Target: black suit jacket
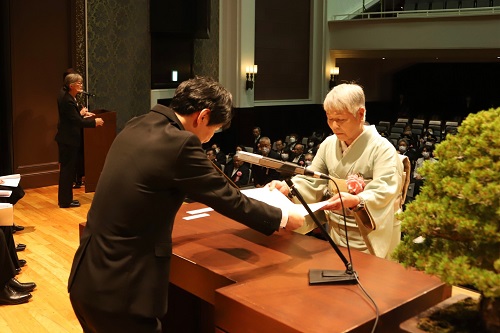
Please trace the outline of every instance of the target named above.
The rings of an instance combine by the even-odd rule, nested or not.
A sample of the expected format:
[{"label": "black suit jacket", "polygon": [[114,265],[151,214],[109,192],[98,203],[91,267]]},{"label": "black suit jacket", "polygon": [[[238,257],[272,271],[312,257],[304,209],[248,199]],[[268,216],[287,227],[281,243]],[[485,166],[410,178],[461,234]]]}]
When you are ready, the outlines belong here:
[{"label": "black suit jacket", "polygon": [[77,147],[81,146],[82,138],[82,128],[86,127],[89,128],[96,126],[95,120],[91,118],[83,118],[80,114],[81,109],[74,98],[66,91],[63,95],[60,91],[58,98],[58,110],[59,114],[58,131],[54,139],[59,143]]},{"label": "black suit jacket", "polygon": [[170,261],[172,249],[171,235],[175,216],[186,195],[211,207],[218,212],[265,234],[271,234],[279,228],[282,214],[279,209],[248,198],[229,185],[226,179],[218,173],[207,158],[200,141],[194,134],[184,129],[173,110],[157,104],[149,113],[132,119],[115,139],[108,153],[87,218],[87,224],[73,262],[68,287],[71,296],[92,307],[107,311],[161,317],[165,315],[167,307]]},{"label": "black suit jacket", "polygon": [[[243,163],[236,171],[233,176],[234,165],[235,164],[231,163],[226,166],[226,167],[224,171],[227,176],[239,187],[248,185],[249,181],[250,174],[250,170],[248,165],[247,163]],[[238,171],[241,172],[241,176],[237,175]]]},{"label": "black suit jacket", "polygon": [[[257,165],[253,165],[252,170],[254,181],[255,186],[259,185],[263,186],[267,184],[273,180],[279,180],[281,176],[279,172],[273,169],[268,168]],[[275,151],[271,150],[267,157],[278,160],[281,160],[281,156],[276,153]]]}]

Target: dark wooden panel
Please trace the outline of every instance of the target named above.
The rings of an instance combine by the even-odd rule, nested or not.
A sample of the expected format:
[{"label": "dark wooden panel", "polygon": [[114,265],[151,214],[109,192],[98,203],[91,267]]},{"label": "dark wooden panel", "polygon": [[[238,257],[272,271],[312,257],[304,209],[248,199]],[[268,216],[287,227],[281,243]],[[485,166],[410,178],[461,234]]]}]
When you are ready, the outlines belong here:
[{"label": "dark wooden panel", "polygon": [[309,68],[310,36],[310,1],[302,0],[257,0],[255,8],[255,62],[258,66],[258,73],[255,80],[255,100],[263,100],[305,99],[309,97]]},{"label": "dark wooden panel", "polygon": [[103,119],[105,125],[94,128],[84,128],[84,149],[85,171],[85,193],[94,192],[98,182],[109,149],[116,135],[116,112],[104,110],[94,110],[91,112],[95,113],[95,117],[99,117]]},{"label": "dark wooden panel", "polygon": [[[11,66],[13,137],[14,172],[23,173],[23,186],[30,187],[51,185],[57,183],[58,163],[57,145],[54,138],[56,132],[58,117],[56,100],[58,92],[62,84],[61,76],[64,70],[71,66],[70,52],[71,48],[71,1],[65,1],[53,0],[41,1],[30,0],[21,2],[10,0],[11,9]],[[37,166],[43,166],[43,171]]]}]

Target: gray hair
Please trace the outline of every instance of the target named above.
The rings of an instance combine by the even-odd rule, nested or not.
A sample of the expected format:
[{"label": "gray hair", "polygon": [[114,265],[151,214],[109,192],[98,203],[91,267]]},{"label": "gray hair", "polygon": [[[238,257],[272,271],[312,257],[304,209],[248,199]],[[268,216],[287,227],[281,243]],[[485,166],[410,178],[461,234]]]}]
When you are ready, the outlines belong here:
[{"label": "gray hair", "polygon": [[[360,108],[365,108],[365,97],[364,92],[362,87],[356,84],[352,83],[345,83],[336,86],[328,93],[324,101],[323,106],[325,110],[334,110],[345,111],[357,116],[357,113]],[[365,119],[365,115],[364,113],[363,122]]]},{"label": "gray hair", "polygon": [[69,91],[69,85],[76,82],[83,82],[83,79],[81,75],[77,73],[69,73],[64,79],[64,85]]}]

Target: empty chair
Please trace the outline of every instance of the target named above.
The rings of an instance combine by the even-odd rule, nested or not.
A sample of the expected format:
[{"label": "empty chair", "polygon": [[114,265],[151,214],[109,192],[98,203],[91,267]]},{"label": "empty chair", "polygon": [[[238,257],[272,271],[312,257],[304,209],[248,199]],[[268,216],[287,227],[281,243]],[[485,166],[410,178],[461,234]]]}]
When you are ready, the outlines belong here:
[{"label": "empty chair", "polygon": [[425,120],[424,119],[420,119],[416,118],[418,119],[413,119],[412,125],[413,124],[423,124],[421,125],[425,124]]},{"label": "empty chair", "polygon": [[385,126],[375,125],[376,128],[379,133],[385,131],[387,131],[387,128]]},{"label": "empty chair", "polygon": [[417,10],[429,10],[430,8],[430,1],[422,0],[424,1],[418,1],[417,6]]},{"label": "empty chair", "polygon": [[387,130],[388,132],[390,128],[391,127],[390,122],[386,121],[379,121],[379,124],[377,125],[381,126],[385,126]]},{"label": "empty chair", "polygon": [[412,134],[419,135],[421,135],[423,131],[423,129],[419,129],[413,128],[412,130]]},{"label": "empty chair", "polygon": [[462,0],[461,2],[461,6],[459,7],[464,8],[474,8],[474,0]]},{"label": "empty chair", "polygon": [[424,125],[420,123],[413,123],[412,125],[412,129],[416,129],[423,130]]},{"label": "empty chair", "polygon": [[399,122],[397,122],[392,126],[393,128],[396,127],[404,128],[407,124],[405,121],[405,123]]},{"label": "empty chair", "polygon": [[476,5],[476,7],[490,7],[490,0],[477,0]]},{"label": "empty chair", "polygon": [[434,10],[444,9],[445,7],[445,1],[432,1],[431,5],[431,9]]},{"label": "empty chair", "polygon": [[411,11],[416,10],[417,5],[417,1],[415,0],[406,0],[404,4],[403,10],[406,11]]},{"label": "empty chair", "polygon": [[432,129],[434,133],[437,131],[441,131],[441,127],[437,125],[430,124],[428,127],[428,128]]},{"label": "empty chair", "polygon": [[405,124],[409,123],[409,119],[407,118],[398,118],[396,122],[397,123],[405,123]]},{"label": "empty chair", "polygon": [[459,7],[459,0],[449,0],[447,1],[446,2],[446,8],[449,9],[458,9]]},{"label": "empty chair", "polygon": [[429,120],[429,123],[427,124],[432,125],[436,125],[441,126],[441,121],[439,120]]},{"label": "empty chair", "polygon": [[305,137],[303,138],[301,143],[304,145],[307,145],[308,143],[308,137]]},{"label": "empty chair", "polygon": [[458,122],[454,121],[446,121],[445,124],[446,127],[451,126],[459,127],[458,126]]},{"label": "empty chair", "polygon": [[399,135],[403,133],[404,129],[403,127],[392,127],[391,132],[391,134],[396,133]]}]

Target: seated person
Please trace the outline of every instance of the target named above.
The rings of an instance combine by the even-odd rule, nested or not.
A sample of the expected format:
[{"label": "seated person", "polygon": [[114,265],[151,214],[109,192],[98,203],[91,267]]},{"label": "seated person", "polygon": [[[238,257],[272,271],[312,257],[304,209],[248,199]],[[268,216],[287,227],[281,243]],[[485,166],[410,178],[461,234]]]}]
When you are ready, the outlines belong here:
[{"label": "seated person", "polygon": [[416,197],[416,195],[420,193],[420,188],[423,186],[425,178],[421,176],[418,172],[421,167],[423,166],[424,162],[428,161],[429,163],[433,163],[437,161],[432,156],[432,151],[428,146],[424,146],[421,151],[421,157],[417,159],[413,175],[414,181],[415,179],[414,197]]},{"label": "seated person", "polygon": [[215,150],[216,158],[217,162],[218,162],[223,165],[225,165],[227,160],[225,153],[221,150],[219,145],[217,143],[213,143],[211,148]]},{"label": "seated person", "polygon": [[282,154],[286,154],[287,158],[289,153],[285,152],[286,147],[282,139],[277,139],[279,140],[276,140],[274,145],[275,147],[274,151],[281,157]]},{"label": "seated person", "polygon": [[312,163],[312,159],[313,161],[314,155],[312,153],[308,153],[304,155],[304,157],[305,167],[310,166]]},{"label": "seated person", "polygon": [[297,133],[292,133],[289,135],[289,139],[287,145],[285,149],[286,151],[291,152],[294,148],[296,144],[300,142],[300,138]]},{"label": "seated person", "polygon": [[[264,167],[257,165],[252,166],[254,183],[255,187],[262,187],[264,186],[273,180],[280,180],[280,173],[276,170]],[[271,140],[267,137],[261,137],[259,142],[257,154],[278,160],[280,160],[280,157],[275,151],[271,150]]]},{"label": "seated person", "polygon": [[292,153],[291,160],[292,163],[295,163],[300,166],[304,166],[305,165],[304,158],[304,147],[301,143],[297,143],[290,153]]},{"label": "seated person", "polygon": [[410,162],[411,168],[411,169],[412,174],[415,168],[415,164],[417,159],[417,152],[410,145],[407,139],[405,138],[401,138],[400,140],[399,138],[397,145],[397,149],[399,154],[407,156]]},{"label": "seated person", "polygon": [[232,163],[228,164],[223,172],[239,187],[245,186],[249,184],[250,170],[248,164],[239,159],[237,155],[235,155],[232,160]]},{"label": "seated person", "polygon": [[215,149],[211,148],[207,150],[206,149],[206,154],[208,159],[213,163],[220,169],[222,169],[221,163],[218,160],[217,162],[216,153]]}]

